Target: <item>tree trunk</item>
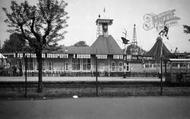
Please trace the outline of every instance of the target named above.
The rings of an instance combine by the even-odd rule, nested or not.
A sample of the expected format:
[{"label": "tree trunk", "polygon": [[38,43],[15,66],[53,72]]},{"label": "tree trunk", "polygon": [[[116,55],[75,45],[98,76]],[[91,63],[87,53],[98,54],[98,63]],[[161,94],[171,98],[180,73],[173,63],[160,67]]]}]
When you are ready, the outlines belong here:
[{"label": "tree trunk", "polygon": [[42,51],[39,51],[36,53],[37,55],[38,69],[38,91],[40,94],[43,90],[42,76],[42,65],[43,67],[42,60]]}]

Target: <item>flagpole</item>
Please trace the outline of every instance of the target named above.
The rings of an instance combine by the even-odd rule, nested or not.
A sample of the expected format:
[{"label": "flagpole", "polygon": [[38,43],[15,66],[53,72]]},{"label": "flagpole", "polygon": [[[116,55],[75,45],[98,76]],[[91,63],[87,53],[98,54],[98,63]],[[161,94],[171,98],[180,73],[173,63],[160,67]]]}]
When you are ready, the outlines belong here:
[{"label": "flagpole", "polygon": [[161,77],[159,78],[161,78],[160,87],[160,95],[164,94],[163,93],[163,75],[162,66],[162,62],[163,58],[162,60],[163,56],[163,39],[161,37],[161,44],[162,42],[161,47],[160,59],[160,63],[161,67],[160,66],[161,70],[160,68],[161,73]]}]

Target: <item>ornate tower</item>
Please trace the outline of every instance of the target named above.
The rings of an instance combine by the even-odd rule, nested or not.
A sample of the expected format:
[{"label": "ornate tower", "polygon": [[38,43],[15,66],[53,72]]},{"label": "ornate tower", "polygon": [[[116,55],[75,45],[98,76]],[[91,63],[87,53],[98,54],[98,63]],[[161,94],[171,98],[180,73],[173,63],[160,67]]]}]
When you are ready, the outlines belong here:
[{"label": "ornate tower", "polygon": [[132,43],[131,46],[132,44],[131,53],[133,55],[138,55],[138,51],[137,40],[136,28],[136,24],[134,24],[133,33]]},{"label": "ornate tower", "polygon": [[132,43],[133,45],[137,45],[137,41],[136,30],[136,24],[134,24],[133,32],[133,36]]},{"label": "ornate tower", "polygon": [[97,29],[97,37],[100,35],[102,35],[106,37],[107,35],[108,37],[108,26],[111,25],[112,25],[113,21],[113,19],[108,19],[100,18],[100,14],[99,17],[96,21]]}]

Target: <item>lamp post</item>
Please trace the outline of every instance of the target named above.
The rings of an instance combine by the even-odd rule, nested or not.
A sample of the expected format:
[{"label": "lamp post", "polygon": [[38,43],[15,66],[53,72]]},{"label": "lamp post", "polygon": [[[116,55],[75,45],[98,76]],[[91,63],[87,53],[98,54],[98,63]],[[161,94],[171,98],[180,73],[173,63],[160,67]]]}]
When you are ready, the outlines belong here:
[{"label": "lamp post", "polygon": [[27,99],[27,75],[28,63],[28,59],[26,55],[26,52],[24,55],[25,69],[25,96]]},{"label": "lamp post", "polygon": [[[124,58],[123,56],[124,63],[124,70],[123,68],[124,73],[123,78],[126,78],[126,70],[125,69],[126,69],[127,55],[127,51],[126,53],[127,49],[125,46],[128,44],[130,44],[128,39],[127,39],[123,37],[120,38],[122,39],[124,46]],[[126,33],[125,36],[126,38]]]},{"label": "lamp post", "polygon": [[161,37],[161,45],[160,58],[160,66],[161,64],[160,69],[161,67],[160,71],[161,73],[160,80],[161,78],[160,85],[160,95],[164,94],[163,93],[163,71],[162,69],[163,65],[162,67],[163,57],[163,39],[164,37],[168,39],[170,39],[168,37],[168,33],[169,29],[168,28],[165,24],[164,22],[164,29],[160,31],[159,35],[163,37],[162,39]]},{"label": "lamp post", "polygon": [[[162,65],[162,61],[163,59],[161,54],[161,62],[160,60],[161,68],[161,75],[160,79],[161,77],[160,87],[161,87],[160,91],[160,95],[164,94],[163,93],[163,76]],[[161,46],[161,52],[162,54],[162,49],[163,49]],[[163,44],[163,43],[162,42],[162,44]]]},{"label": "lamp post", "polygon": [[97,50],[96,48],[95,58],[95,62],[96,68],[95,66],[96,74],[95,72],[96,78],[96,84],[95,82],[96,86],[96,96],[98,96],[98,63],[97,59],[98,61],[97,54]]},{"label": "lamp post", "polygon": [[27,49],[29,45],[27,41],[25,44],[25,45],[22,50],[23,50],[24,53],[23,54],[24,61],[25,67],[25,74],[24,72],[25,78],[25,94],[24,95],[26,99],[27,97],[27,85],[28,87],[27,82],[27,77],[28,63],[28,59],[26,53],[27,53]]}]

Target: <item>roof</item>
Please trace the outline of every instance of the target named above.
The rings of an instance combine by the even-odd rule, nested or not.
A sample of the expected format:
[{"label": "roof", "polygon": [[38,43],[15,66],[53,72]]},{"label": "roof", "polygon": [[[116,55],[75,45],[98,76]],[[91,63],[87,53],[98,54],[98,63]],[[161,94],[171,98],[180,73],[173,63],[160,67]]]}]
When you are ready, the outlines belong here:
[{"label": "roof", "polygon": [[113,20],[114,19],[97,19],[96,22],[96,24],[104,23],[108,23],[110,26],[112,24]]},{"label": "roof", "polygon": [[111,35],[107,36],[100,35],[97,39],[91,46],[91,54],[101,54],[99,55],[103,54],[101,55],[114,54],[112,55],[117,54],[123,54],[122,50],[114,39]]},{"label": "roof", "polygon": [[156,42],[152,48],[151,47],[150,51],[147,52],[146,55],[154,57],[156,59],[160,59],[161,55],[161,47],[162,49],[162,55],[163,57],[167,57],[171,55],[171,52],[170,52],[162,41],[162,38],[161,37],[157,37]]},{"label": "roof", "polygon": [[60,53],[71,54],[91,54],[91,50],[90,49],[92,48],[85,46],[87,47],[78,47],[74,46],[71,46],[67,47],[63,47],[58,51],[56,51]]},{"label": "roof", "polygon": [[69,46],[71,47],[67,47],[66,52],[66,53],[71,54],[90,54],[91,53],[90,50],[92,48],[88,47],[83,47]]},{"label": "roof", "polygon": [[88,46],[83,47],[73,46],[62,46],[61,49],[55,51],[51,51],[51,53],[56,53],[73,54],[93,54],[106,55],[110,54],[111,55],[122,55],[123,53],[122,49],[121,49],[117,43],[111,35],[107,36],[100,35],[96,40],[90,47]]}]

